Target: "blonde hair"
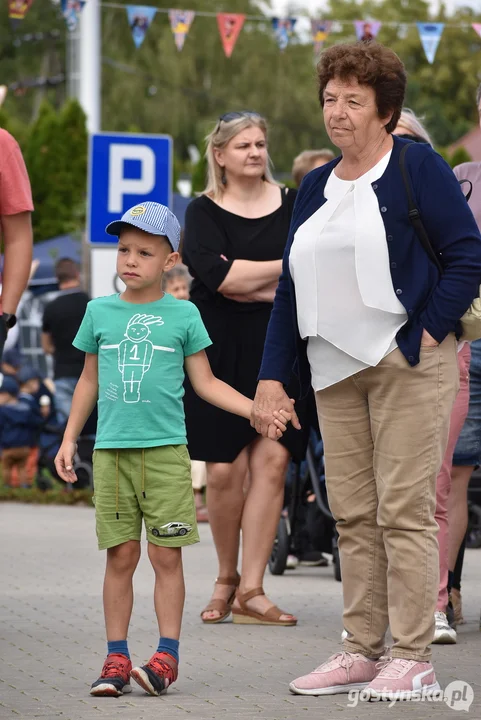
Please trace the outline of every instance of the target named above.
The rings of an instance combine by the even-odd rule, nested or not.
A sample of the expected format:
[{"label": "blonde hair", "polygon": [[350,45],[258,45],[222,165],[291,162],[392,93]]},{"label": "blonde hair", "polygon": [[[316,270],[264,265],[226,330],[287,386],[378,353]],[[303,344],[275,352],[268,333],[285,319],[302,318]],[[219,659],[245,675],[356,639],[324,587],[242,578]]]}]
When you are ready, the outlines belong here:
[{"label": "blonde hair", "polygon": [[[244,130],[253,127],[259,128],[264,134],[267,140],[268,129],[266,120],[261,116],[254,113],[249,113],[244,115],[239,113],[239,117],[227,121],[219,120],[216,125],[213,131],[206,136],[206,151],[205,155],[207,160],[207,185],[203,193],[215,199],[221,198],[225,190],[225,186],[222,181],[223,175],[223,170],[216,160],[214,150],[225,148],[232,139]],[[273,177],[271,168],[272,164],[269,156],[263,179],[267,182],[278,185]]]},{"label": "blonde hair", "polygon": [[400,126],[408,131],[408,133],[419,138],[432,145],[433,145],[432,139],[420,120],[413,111],[408,108],[404,108],[401,113],[396,129]]},{"label": "blonde hair", "polygon": [[294,160],[292,170],[292,176],[297,186],[299,187],[303,178],[309,171],[313,169],[315,163],[319,160],[325,160],[326,163],[334,159],[335,155],[330,149],[322,149],[318,150],[307,150],[300,153]]}]

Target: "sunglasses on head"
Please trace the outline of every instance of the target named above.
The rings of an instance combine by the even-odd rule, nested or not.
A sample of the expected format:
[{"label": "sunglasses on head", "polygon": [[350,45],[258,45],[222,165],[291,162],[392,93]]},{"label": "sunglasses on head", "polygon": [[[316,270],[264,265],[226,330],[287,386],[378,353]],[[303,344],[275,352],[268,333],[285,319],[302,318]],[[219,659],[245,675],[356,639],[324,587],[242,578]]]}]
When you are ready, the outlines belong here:
[{"label": "sunglasses on head", "polygon": [[246,117],[250,117],[259,118],[261,117],[259,113],[252,111],[234,111],[226,113],[219,117],[219,122],[230,122],[234,120]]}]

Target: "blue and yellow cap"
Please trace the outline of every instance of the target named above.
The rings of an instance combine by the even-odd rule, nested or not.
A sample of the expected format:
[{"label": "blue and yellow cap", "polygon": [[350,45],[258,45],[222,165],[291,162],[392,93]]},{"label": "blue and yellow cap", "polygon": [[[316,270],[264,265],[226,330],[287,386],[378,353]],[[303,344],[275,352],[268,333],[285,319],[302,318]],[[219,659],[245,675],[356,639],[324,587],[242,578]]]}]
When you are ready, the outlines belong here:
[{"label": "blue and yellow cap", "polygon": [[106,232],[111,235],[119,236],[123,225],[127,224],[151,234],[164,236],[168,239],[173,251],[177,253],[180,243],[180,234],[181,230],[180,225],[175,215],[165,206],[161,204],[149,201],[138,204],[126,211],[120,220],[111,222],[106,228]]}]

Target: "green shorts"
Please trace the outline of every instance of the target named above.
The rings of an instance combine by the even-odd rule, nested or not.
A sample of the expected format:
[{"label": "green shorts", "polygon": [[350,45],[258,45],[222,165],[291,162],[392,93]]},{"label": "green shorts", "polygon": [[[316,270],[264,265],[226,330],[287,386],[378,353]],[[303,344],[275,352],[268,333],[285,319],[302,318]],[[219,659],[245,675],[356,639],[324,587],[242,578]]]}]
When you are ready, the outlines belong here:
[{"label": "green shorts", "polygon": [[171,547],[181,547],[199,542],[191,475],[191,461],[185,444],[141,449],[100,449],[95,451],[93,459],[94,481],[94,502],[96,510],[96,527],[99,550],[111,548],[130,540],[141,540],[142,518],[144,519],[148,541],[158,546]]}]

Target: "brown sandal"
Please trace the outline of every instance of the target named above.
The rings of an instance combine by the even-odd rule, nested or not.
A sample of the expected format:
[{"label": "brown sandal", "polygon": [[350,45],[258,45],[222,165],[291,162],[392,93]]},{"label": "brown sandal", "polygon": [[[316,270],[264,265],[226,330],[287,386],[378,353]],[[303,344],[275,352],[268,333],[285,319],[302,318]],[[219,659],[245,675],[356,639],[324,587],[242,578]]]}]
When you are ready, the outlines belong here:
[{"label": "brown sandal", "polygon": [[237,590],[236,597],[241,608],[232,607],[233,623],[238,624],[256,624],[282,626],[295,626],[297,623],[297,619],[293,617],[289,620],[280,620],[281,615],[289,615],[276,606],[272,606],[264,613],[259,613],[248,608],[245,603],[252,598],[261,595],[265,595],[263,588],[257,588],[242,594]]},{"label": "brown sandal", "polygon": [[[215,584],[234,586],[234,589],[229,597],[227,601],[221,598],[213,599],[208,604],[203,610],[200,615],[203,623],[208,624],[214,624],[222,622],[224,620],[230,615],[238,586],[239,586],[240,578],[238,572],[235,577],[220,577],[216,579]],[[219,613],[219,617],[212,619],[203,617],[204,613],[215,611]]]}]

